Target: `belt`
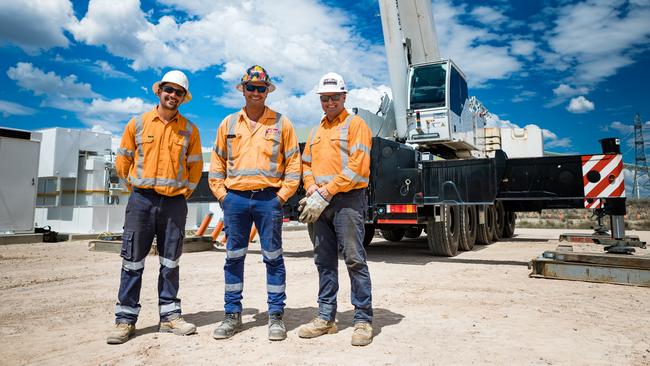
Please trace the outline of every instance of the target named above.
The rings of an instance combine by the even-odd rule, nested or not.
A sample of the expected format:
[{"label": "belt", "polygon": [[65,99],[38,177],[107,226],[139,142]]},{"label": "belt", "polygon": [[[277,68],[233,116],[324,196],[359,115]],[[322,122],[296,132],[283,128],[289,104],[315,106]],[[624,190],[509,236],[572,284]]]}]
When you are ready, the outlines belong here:
[{"label": "belt", "polygon": [[275,187],[264,187],[266,188],[262,188],[253,190],[239,190],[227,189],[228,192],[239,193],[247,194],[251,194],[265,192],[275,192],[279,191],[279,188]]}]

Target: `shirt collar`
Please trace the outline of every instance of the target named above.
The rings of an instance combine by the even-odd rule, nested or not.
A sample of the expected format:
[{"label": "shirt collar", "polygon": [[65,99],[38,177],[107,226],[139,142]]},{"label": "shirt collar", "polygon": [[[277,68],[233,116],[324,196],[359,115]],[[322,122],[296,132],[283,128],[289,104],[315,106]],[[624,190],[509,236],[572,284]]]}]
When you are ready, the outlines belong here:
[{"label": "shirt collar", "polygon": [[341,123],[346,119],[349,114],[346,108],[344,108],[342,112],[338,115],[336,116],[334,120],[330,122],[329,120],[328,120],[326,115],[323,116],[321,120],[321,125],[337,125]]},{"label": "shirt collar", "polygon": [[[162,122],[164,122],[163,121],[158,112],[158,106],[155,106],[152,111],[154,114],[154,120],[157,119]],[[180,114],[177,110],[175,114],[173,117],[169,122],[170,123],[178,122]]]},{"label": "shirt collar", "polygon": [[[275,115],[274,117],[273,112],[269,107],[265,106],[264,112],[257,122],[259,123],[263,123],[271,119],[275,120]],[[245,120],[243,121],[250,120],[250,119],[247,114],[244,106],[241,110],[240,113],[240,121]]]}]

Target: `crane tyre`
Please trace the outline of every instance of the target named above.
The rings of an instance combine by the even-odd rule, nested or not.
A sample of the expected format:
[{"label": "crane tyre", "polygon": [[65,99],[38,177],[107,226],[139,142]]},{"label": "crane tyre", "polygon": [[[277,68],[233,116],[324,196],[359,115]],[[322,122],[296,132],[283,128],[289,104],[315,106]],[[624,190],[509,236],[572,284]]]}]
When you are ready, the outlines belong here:
[{"label": "crane tyre", "polygon": [[477,236],[476,240],[476,244],[487,245],[491,244],[493,242],[494,218],[494,210],[492,205],[487,205],[489,206],[485,206],[485,222],[482,224],[478,224]]},{"label": "crane tyre", "polygon": [[516,213],[513,211],[505,211],[505,217],[502,237],[505,238],[511,238],[515,235],[514,234],[516,222]]},{"label": "crane tyre", "polygon": [[458,254],[460,231],[460,218],[459,211],[460,206],[450,205],[444,205],[441,208],[440,222],[435,222],[433,216],[428,218],[427,225],[427,241],[431,255],[438,256],[452,257]]},{"label": "crane tyre", "polygon": [[473,249],[476,239],[478,230],[477,219],[476,207],[471,205],[467,205],[465,206],[461,206],[460,225],[460,229],[459,250],[464,251],[470,251]]},{"label": "crane tyre", "polygon": [[380,229],[380,231],[382,235],[387,241],[394,242],[398,242],[404,237],[405,231],[404,229],[400,228],[394,228],[392,229]]}]

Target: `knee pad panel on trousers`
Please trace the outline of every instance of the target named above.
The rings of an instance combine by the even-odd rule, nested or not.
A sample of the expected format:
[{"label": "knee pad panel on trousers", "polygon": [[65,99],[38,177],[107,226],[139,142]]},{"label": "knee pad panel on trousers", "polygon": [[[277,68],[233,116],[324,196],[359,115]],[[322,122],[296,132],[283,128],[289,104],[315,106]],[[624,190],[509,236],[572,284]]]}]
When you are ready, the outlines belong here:
[{"label": "knee pad panel on trousers", "polygon": [[165,241],[164,245],[158,245],[159,255],[160,256],[170,260],[175,261],[179,259],[182,253],[182,250],[184,238],[185,235],[184,230],[168,230],[166,234]]}]

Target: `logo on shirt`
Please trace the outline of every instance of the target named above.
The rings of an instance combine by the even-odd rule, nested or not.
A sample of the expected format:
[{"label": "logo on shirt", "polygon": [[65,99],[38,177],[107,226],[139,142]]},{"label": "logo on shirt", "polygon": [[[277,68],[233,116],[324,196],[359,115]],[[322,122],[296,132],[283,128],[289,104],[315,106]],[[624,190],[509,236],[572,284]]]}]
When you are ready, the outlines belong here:
[{"label": "logo on shirt", "polygon": [[271,128],[267,128],[265,132],[265,138],[269,138],[276,137],[280,135],[280,130],[277,128],[273,127]]}]

